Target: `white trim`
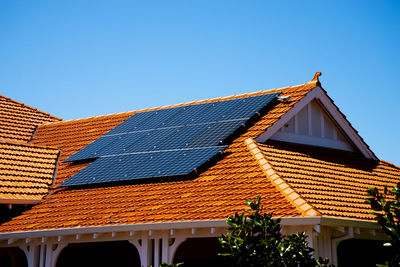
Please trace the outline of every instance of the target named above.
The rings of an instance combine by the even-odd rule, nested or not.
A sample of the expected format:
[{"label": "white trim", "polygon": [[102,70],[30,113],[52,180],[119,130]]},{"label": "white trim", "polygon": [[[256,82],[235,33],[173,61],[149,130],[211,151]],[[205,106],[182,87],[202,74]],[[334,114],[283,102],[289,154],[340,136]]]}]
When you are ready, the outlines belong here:
[{"label": "white trim", "polygon": [[[30,243],[19,245],[26,254],[31,267],[39,264],[43,267],[55,266],[57,259],[61,252],[68,244],[78,242],[75,239],[77,235],[81,237],[79,241],[85,242],[99,242],[109,240],[127,240],[137,248],[139,254],[142,266],[147,266],[150,264],[159,264],[159,259],[166,260],[171,264],[179,246],[188,238],[215,237],[227,231],[228,227],[225,220],[211,220],[207,221],[194,221],[163,223],[156,223],[76,228],[47,230],[43,231],[20,232],[16,233],[0,234],[0,241],[2,238],[4,243],[13,238],[12,246],[18,243],[18,240],[25,243],[28,238]],[[312,217],[284,217],[280,218],[283,231],[287,233],[307,230],[309,244],[316,250],[316,256],[321,254],[331,257],[337,252],[331,248],[336,248],[339,239],[348,234],[360,233],[360,228],[365,233],[376,233],[381,227],[375,222],[317,216]],[[58,237],[70,235],[71,238],[62,238],[61,243]],[[154,237],[149,238],[149,231],[153,230]],[[133,230],[130,231],[126,228],[135,229],[134,238],[131,234]],[[171,233],[172,229],[180,230],[177,236],[175,231]],[[176,240],[169,246],[171,237]],[[99,235],[95,241],[93,239],[93,234]],[[153,239],[155,247],[151,246]],[[111,236],[114,232],[116,239]],[[320,242],[325,242],[321,247]],[[193,229],[196,233],[193,237]],[[42,239],[46,243],[41,243]],[[333,231],[337,234],[332,235]],[[161,250],[159,246],[161,242]]]},{"label": "white trim", "polygon": [[310,102],[307,106],[308,124],[308,132],[311,137],[313,135],[312,130],[312,125],[313,127],[312,120],[311,115],[312,117],[311,111],[312,113],[311,109],[311,105]]},{"label": "white trim", "polygon": [[[29,231],[6,233],[0,233],[0,240],[16,239],[37,238],[47,237],[51,236],[74,235],[79,238],[84,234],[120,232],[141,231],[157,230],[184,229],[201,228],[226,228],[230,225],[227,224],[225,219],[221,220],[188,221],[180,222],[156,223],[134,224],[107,226],[98,226],[44,230]],[[330,217],[315,216],[315,217],[281,217],[281,225],[316,225],[318,224],[330,226],[349,226],[374,229],[380,229],[379,225],[375,222],[336,218]]]},{"label": "white trim", "polygon": [[367,158],[377,160],[379,159],[375,155],[352,127],[345,117],[342,115],[338,109],[327,95],[321,88],[317,86],[308,93],[285,114],[276,122],[265,131],[265,132],[255,139],[258,142],[264,143],[280,130],[289,120],[293,117],[304,107],[313,100],[316,99],[320,102],[325,110],[337,124],[337,125],[345,134],[358,150]]},{"label": "white trim", "polygon": [[113,232],[122,232],[159,230],[172,229],[176,230],[179,229],[205,228],[216,227],[227,227],[228,225],[225,220],[205,220],[203,221],[188,221],[178,222],[156,223],[132,224],[121,225],[103,226],[94,226],[88,227],[70,228],[43,230],[26,231],[9,233],[0,233],[0,240],[4,239],[15,238],[13,237],[22,238],[31,238],[47,236],[70,235],[74,235],[80,238],[82,234],[104,233]]},{"label": "white trim", "polygon": [[271,139],[272,140],[284,141],[289,142],[309,145],[313,145],[323,147],[338,149],[348,151],[354,151],[354,149],[346,142],[336,139],[335,140],[331,139],[324,138],[312,136],[302,135],[278,131]]}]

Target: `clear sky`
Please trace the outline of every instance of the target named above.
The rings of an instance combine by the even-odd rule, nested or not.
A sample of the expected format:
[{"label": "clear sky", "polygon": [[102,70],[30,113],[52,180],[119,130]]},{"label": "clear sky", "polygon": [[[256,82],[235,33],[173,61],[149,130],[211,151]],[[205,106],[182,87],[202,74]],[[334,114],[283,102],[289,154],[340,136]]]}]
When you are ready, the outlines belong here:
[{"label": "clear sky", "polygon": [[400,1],[147,1],[22,1],[2,0],[0,4],[0,93],[6,96],[67,120],[72,119],[229,95],[299,84],[310,81],[316,71],[322,71],[321,84],[375,153],[381,158],[400,166],[400,106],[398,98],[400,94]]}]

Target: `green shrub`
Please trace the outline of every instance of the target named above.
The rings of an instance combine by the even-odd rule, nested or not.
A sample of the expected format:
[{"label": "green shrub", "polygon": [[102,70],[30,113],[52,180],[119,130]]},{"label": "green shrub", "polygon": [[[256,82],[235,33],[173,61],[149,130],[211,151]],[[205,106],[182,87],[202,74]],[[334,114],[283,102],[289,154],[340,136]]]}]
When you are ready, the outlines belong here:
[{"label": "green shrub", "polygon": [[386,235],[390,238],[390,241],[383,245],[391,247],[391,258],[389,262],[388,261],[388,266],[400,266],[400,181],[389,193],[387,187],[384,188],[384,192],[382,193],[376,188],[372,188],[368,189],[367,194],[369,196],[366,200],[367,203],[369,203],[377,221]]},{"label": "green shrub", "polygon": [[306,240],[307,236],[304,232],[300,233],[292,234],[286,236],[281,234],[280,219],[272,219],[272,214],[263,213],[260,204],[260,194],[255,201],[246,200],[246,204],[250,207],[250,214],[246,215],[246,211],[240,214],[236,213],[232,216],[228,217],[227,222],[230,227],[228,233],[223,235],[219,240],[225,252],[219,255],[229,257],[233,263],[233,266],[259,267],[266,266],[272,267],[279,266],[328,266],[328,259],[314,259],[312,255],[313,249],[309,247]]}]

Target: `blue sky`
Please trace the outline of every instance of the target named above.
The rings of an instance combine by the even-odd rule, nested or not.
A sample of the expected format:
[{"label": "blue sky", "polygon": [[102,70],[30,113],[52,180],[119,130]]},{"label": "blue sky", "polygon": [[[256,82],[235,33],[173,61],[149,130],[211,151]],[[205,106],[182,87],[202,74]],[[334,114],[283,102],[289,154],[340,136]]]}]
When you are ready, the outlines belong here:
[{"label": "blue sky", "polygon": [[72,119],[242,93],[304,83],[311,80],[316,71],[322,71],[321,84],[365,140],[380,158],[400,165],[399,118],[400,112],[399,97],[400,57],[400,5],[398,1],[88,1],[16,1],[6,0],[0,2],[0,93],[6,96],[64,119]]}]

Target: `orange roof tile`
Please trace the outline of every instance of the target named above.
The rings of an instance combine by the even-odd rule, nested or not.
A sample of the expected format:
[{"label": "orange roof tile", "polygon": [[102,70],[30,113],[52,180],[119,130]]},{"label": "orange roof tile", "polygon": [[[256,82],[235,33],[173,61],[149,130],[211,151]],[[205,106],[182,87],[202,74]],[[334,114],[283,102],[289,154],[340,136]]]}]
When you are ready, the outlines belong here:
[{"label": "orange roof tile", "polygon": [[[275,216],[314,216],[318,215],[365,220],[372,220],[368,206],[364,203],[366,187],[376,186],[381,189],[384,185],[393,186],[400,178],[400,169],[386,162],[369,160],[358,154],[348,152],[268,141],[267,144],[256,144],[253,140],[276,122],[319,83],[317,78],[303,85],[222,98],[204,100],[174,106],[186,105],[244,97],[281,91],[281,96],[291,95],[289,102],[278,103],[248,129],[234,140],[226,150],[225,157],[195,178],[183,181],[157,182],[81,189],[57,188],[38,205],[0,226],[0,232],[8,232],[122,224],[223,219],[235,212],[244,209],[244,199],[253,199],[259,194],[263,194],[262,203],[266,211],[274,212]],[[29,143],[35,146],[51,146],[61,150],[60,161],[64,160],[101,136],[137,112],[135,111],[83,119],[49,123],[38,126],[34,137]],[[89,164],[66,163],[60,162],[54,188]],[[156,110],[173,106],[155,108]]]},{"label": "orange roof tile", "polygon": [[305,216],[317,216],[322,215],[312,206],[300,195],[285,181],[279,176],[274,168],[265,157],[254,140],[252,138],[248,138],[245,142],[255,158],[258,162],[260,166],[263,170],[265,174],[275,186],[282,194],[284,196]]},{"label": "orange roof tile", "polygon": [[371,213],[370,206],[364,203],[366,196],[366,190],[370,187],[376,187],[381,190],[387,185],[390,189],[400,181],[400,168],[383,161],[376,161],[367,159],[361,155],[356,153],[316,147],[278,142],[268,141],[267,144],[257,144],[267,159],[277,172],[280,177],[284,180],[309,203],[319,211],[324,216],[332,216],[336,217],[369,220],[375,217]]},{"label": "orange roof tile", "polygon": [[43,198],[48,193],[49,187],[52,183],[59,151],[53,148],[46,148],[24,144],[0,141],[0,203],[28,203],[37,202]]},{"label": "orange roof tile", "polygon": [[53,116],[31,107],[27,106],[22,103],[18,102],[6,97],[0,95],[0,139],[2,139],[26,142],[31,139],[35,129],[38,125],[48,122],[60,121],[61,119]]},{"label": "orange roof tile", "polygon": [[[260,193],[263,197],[262,204],[267,211],[273,211],[276,216],[302,216],[301,212],[290,201],[286,199],[265,174],[244,142],[248,138],[254,138],[262,133],[317,85],[315,81],[303,85],[211,100],[197,101],[189,104],[199,103],[244,97],[275,92],[282,92],[281,96],[291,95],[290,101],[285,103],[279,103],[244,133],[234,140],[227,150],[226,156],[196,178],[184,181],[178,181],[135,184],[119,186],[79,189],[57,188],[54,193],[46,197],[43,202],[0,226],[0,232],[53,229],[71,227],[158,222],[223,219],[235,212],[245,208],[244,199],[253,199]],[[65,159],[96,139],[135,113],[135,112],[124,113],[70,121],[51,123],[39,126],[31,144],[54,146],[62,150],[61,160]],[[60,163],[55,184],[58,185],[86,166],[86,164]]]}]

